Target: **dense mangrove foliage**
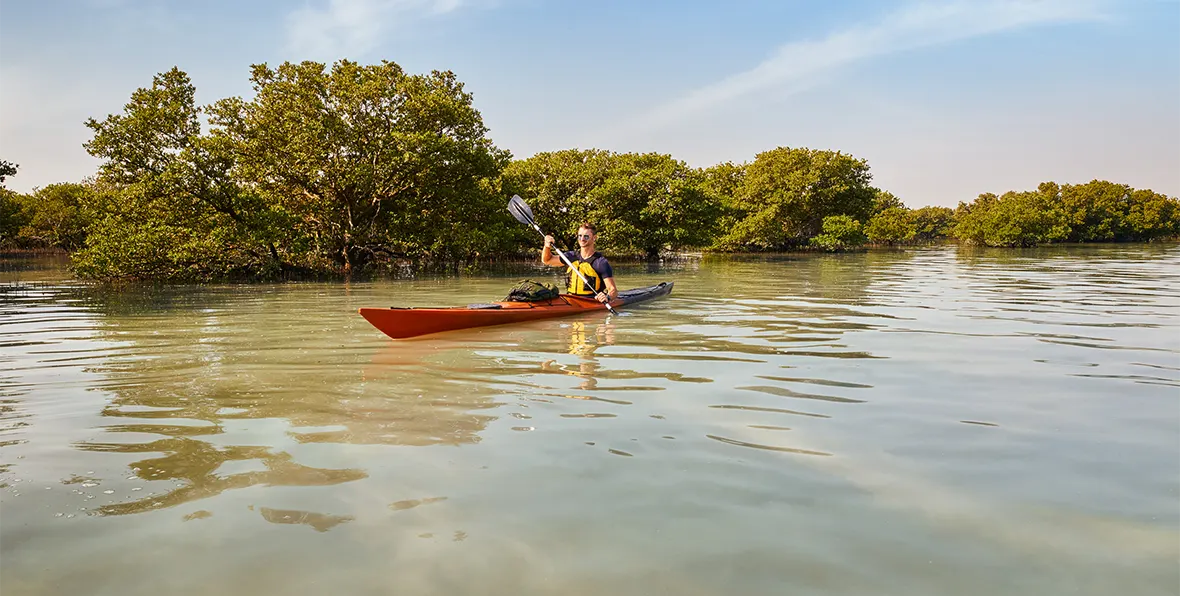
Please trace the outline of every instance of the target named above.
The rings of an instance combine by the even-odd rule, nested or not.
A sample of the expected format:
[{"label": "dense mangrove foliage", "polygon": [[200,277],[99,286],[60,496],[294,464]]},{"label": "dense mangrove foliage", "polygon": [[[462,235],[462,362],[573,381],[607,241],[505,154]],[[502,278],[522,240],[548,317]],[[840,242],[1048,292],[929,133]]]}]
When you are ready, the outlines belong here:
[{"label": "dense mangrove foliage", "polygon": [[601,248],[610,255],[655,258],[670,251],[723,251],[842,250],[951,240],[989,246],[1032,246],[1045,243],[1147,241],[1180,236],[1180,202],[1177,198],[1102,180],[1075,185],[1046,182],[1034,190],[986,193],[956,207],[910,208],[890,192],[874,187],[868,161],[839,151],[780,146],[755,155],[753,161],[695,168],[666,154],[579,149],[540,153],[521,160],[494,145],[471,96],[451,71],[412,75],[391,61],[368,66],[345,60],[329,65],[313,62],[252,67],[253,98],[229,98],[198,107],[193,82],[178,67],[155,76],[150,87],[135,90],[121,112],[85,122],[94,134],[84,147],[102,162],[95,176],[82,181],[52,184],[25,195],[6,189],[4,180],[18,174],[19,165],[0,160],[0,248],[69,250],[74,271],[84,278],[195,281],[219,279],[272,279],[281,275],[355,274],[419,268],[471,266],[494,259],[535,257],[540,238],[511,218],[504,205],[516,193],[530,202],[540,224],[569,246],[580,222],[591,221],[599,227]]}]

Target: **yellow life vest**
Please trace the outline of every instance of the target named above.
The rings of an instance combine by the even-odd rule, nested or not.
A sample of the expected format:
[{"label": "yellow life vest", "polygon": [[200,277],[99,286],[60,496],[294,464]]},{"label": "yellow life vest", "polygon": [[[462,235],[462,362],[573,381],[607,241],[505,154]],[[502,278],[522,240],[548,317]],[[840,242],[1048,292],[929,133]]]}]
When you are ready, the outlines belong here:
[{"label": "yellow life vest", "polygon": [[[571,269],[569,273],[569,280],[567,289],[568,293],[583,296],[593,296],[605,290],[605,283],[594,269],[589,262],[581,258],[577,260],[571,261],[572,265],[585,276],[586,280],[590,282],[591,286],[587,286],[579,276]],[[592,260],[600,256],[597,252],[588,259]]]}]

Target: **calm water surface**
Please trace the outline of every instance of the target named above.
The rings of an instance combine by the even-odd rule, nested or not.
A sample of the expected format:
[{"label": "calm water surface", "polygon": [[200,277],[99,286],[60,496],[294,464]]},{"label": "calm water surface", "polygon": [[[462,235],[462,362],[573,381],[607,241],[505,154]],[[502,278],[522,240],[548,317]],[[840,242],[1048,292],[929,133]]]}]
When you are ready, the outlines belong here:
[{"label": "calm water surface", "polygon": [[498,299],[521,277],[545,278],[542,272],[392,281],[97,290],[71,280],[61,269],[30,269],[10,260],[0,276],[0,592],[17,594],[899,594],[1180,594],[1180,247],[1172,245],[973,252],[941,248],[837,256],[707,259],[659,267],[617,265],[622,288],[675,280],[674,293],[615,316],[597,314],[394,342],[356,315],[359,306],[462,304]]}]

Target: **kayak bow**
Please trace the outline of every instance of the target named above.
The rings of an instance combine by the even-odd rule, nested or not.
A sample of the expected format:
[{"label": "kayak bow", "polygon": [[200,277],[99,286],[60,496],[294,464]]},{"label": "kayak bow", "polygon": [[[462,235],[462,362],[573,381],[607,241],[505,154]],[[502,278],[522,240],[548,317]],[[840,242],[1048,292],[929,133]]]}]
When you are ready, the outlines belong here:
[{"label": "kayak bow", "polygon": [[[403,339],[422,335],[469,328],[498,325],[566,316],[598,310],[606,310],[606,305],[592,298],[561,294],[557,298],[535,302],[497,302],[482,304],[472,304],[462,307],[424,308],[419,307],[359,308],[359,314],[380,331],[393,339]],[[621,291],[616,299],[610,303],[614,309],[666,295],[672,291],[673,282],[663,282],[652,286]]]}]

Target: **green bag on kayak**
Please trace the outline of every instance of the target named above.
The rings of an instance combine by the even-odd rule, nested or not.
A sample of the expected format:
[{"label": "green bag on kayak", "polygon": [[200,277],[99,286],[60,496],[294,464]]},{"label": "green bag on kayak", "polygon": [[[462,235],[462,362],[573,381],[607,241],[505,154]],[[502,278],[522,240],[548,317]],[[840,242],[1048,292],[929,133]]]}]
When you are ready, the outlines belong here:
[{"label": "green bag on kayak", "polygon": [[560,291],[555,285],[529,280],[523,280],[514,287],[512,289],[504,300],[514,302],[532,302],[552,300],[559,296]]}]

